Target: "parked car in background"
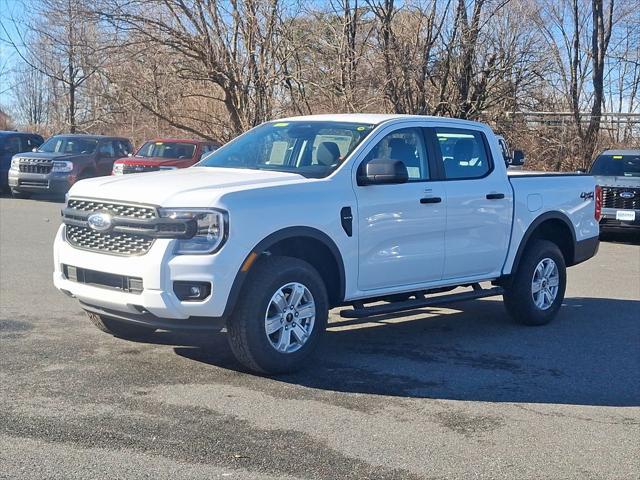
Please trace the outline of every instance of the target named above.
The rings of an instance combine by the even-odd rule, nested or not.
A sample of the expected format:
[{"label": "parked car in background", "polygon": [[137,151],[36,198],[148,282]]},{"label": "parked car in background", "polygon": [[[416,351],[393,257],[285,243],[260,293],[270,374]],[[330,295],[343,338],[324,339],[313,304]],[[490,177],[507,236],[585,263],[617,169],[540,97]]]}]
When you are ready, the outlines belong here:
[{"label": "parked car in background", "polygon": [[38,147],[44,142],[43,138],[39,135],[34,133],[11,131],[0,131],[0,191],[8,190],[8,174],[13,156],[19,153],[25,152],[29,152]]},{"label": "parked car in background", "polygon": [[217,149],[220,145],[215,142],[183,139],[157,139],[146,142],[132,157],[118,159],[114,164],[112,173],[115,175],[146,172],[162,170],[170,170],[190,167],[199,161],[205,155]]},{"label": "parked car in background", "polygon": [[34,193],[44,193],[65,194],[77,180],[110,174],[115,160],[133,151],[131,143],[127,138],[96,135],[72,134],[53,136],[44,143],[34,152],[14,155],[11,164],[8,176],[8,180],[13,196],[21,198],[28,198]]},{"label": "parked car in background", "polygon": [[595,177],[596,183],[602,190],[602,215],[601,230],[626,229],[640,229],[640,149],[635,150],[607,150],[598,155],[591,168],[589,173]]}]

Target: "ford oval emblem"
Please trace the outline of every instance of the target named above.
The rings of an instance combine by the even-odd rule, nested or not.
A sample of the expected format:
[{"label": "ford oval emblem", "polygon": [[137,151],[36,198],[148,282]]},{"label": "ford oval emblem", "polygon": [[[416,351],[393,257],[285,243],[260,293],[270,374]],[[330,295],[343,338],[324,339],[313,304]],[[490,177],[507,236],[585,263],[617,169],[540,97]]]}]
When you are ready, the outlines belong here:
[{"label": "ford oval emblem", "polygon": [[112,216],[108,213],[94,213],[88,217],[87,221],[90,228],[98,232],[105,232],[111,229],[112,225]]},{"label": "ford oval emblem", "polygon": [[635,193],[630,191],[624,191],[619,193],[619,197],[620,197],[624,199],[631,199],[635,197]]}]

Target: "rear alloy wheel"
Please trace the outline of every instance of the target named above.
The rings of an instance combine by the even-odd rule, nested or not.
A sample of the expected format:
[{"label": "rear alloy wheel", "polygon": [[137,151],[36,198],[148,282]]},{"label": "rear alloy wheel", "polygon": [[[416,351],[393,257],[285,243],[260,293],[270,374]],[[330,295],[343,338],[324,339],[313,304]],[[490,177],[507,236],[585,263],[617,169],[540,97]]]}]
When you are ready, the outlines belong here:
[{"label": "rear alloy wheel", "polygon": [[528,246],[510,284],[505,287],[504,300],[506,308],[515,321],[528,325],[544,325],[551,321],[556,315],[561,306],[564,297],[566,285],[566,268],[564,258],[558,246],[550,241],[542,240],[536,240]]},{"label": "rear alloy wheel", "polygon": [[290,372],[306,367],[308,359],[316,347],[326,327],[328,312],[328,300],[325,286],[318,272],[308,263],[295,258],[279,256],[268,256],[260,259],[252,269],[244,285],[234,311],[227,324],[230,346],[237,359],[248,368],[256,373],[269,374]]}]

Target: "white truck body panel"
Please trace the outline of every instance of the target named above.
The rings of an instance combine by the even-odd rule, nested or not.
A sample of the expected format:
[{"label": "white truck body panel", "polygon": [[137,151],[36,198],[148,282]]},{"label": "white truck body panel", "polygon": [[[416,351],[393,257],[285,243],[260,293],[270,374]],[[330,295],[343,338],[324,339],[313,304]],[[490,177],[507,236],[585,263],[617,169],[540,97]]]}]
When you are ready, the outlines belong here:
[{"label": "white truck body panel", "polygon": [[[508,176],[496,138],[490,128],[479,123],[440,118],[390,115],[330,115],[284,119],[290,121],[343,121],[378,124],[372,132],[332,174],[325,178],[311,179],[297,174],[257,170],[203,167],[79,181],[70,191],[70,198],[95,199],[168,207],[215,208],[228,211],[228,240],[217,253],[202,255],[177,255],[173,253],[175,240],[157,239],[145,255],[122,257],[74,248],[64,239],[64,224],[56,236],[53,275],[56,287],[70,293],[85,303],[134,314],[139,305],[160,318],[219,317],[224,316],[234,281],[243,264],[259,243],[273,233],[292,227],[308,227],[323,233],[331,239],[339,252],[344,268],[344,301],[445,286],[492,280],[510,274],[519,248],[529,227],[539,216],[549,212],[565,215],[574,227],[576,240],[598,237],[598,224],[594,217],[594,201],[580,198],[581,192],[593,192],[594,182],[590,176],[523,176]],[[443,126],[478,130],[485,135],[494,161],[493,169],[486,177],[470,180],[430,180],[387,186],[358,186],[356,180],[357,167],[375,144],[390,131],[408,127]],[[114,274],[142,277],[145,291],[138,295],[81,284],[66,279],[62,271],[63,264]],[[181,302],[173,295],[171,284],[178,280],[199,280],[213,283],[213,294],[203,302]],[[337,212],[344,206],[352,208],[354,220],[353,237],[346,236]],[[433,205],[422,205],[419,200],[425,196],[439,196],[443,202]],[[492,201],[484,196],[491,193],[503,194],[504,198]]]}]

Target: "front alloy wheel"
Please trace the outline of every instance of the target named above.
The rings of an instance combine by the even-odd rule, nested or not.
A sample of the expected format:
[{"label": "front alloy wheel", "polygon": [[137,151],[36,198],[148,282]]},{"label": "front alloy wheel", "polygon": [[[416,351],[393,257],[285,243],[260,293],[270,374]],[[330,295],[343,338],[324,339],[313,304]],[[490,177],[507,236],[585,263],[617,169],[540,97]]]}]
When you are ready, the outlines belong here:
[{"label": "front alloy wheel", "polygon": [[291,353],[301,349],[310,337],[314,328],[316,308],[313,296],[307,287],[300,283],[294,282],[285,285],[279,289],[272,297],[265,315],[265,333],[272,347],[282,353]]},{"label": "front alloy wheel", "polygon": [[323,279],[314,267],[301,259],[274,255],[264,256],[258,260],[249,273],[233,312],[227,323],[228,338],[233,353],[240,362],[252,371],[265,374],[291,372],[309,365],[308,359],[316,347],[326,327],[328,315],[328,296]]}]

